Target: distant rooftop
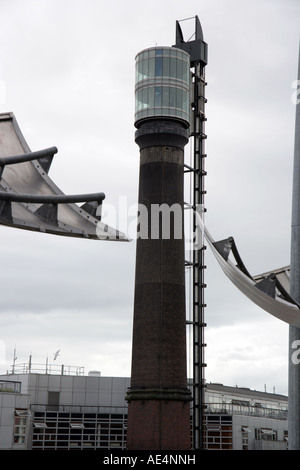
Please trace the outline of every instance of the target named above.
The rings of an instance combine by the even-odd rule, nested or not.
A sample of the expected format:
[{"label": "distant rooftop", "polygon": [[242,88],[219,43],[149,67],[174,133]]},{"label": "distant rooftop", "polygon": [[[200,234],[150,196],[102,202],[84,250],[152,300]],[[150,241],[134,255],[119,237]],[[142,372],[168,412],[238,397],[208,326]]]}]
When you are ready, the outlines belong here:
[{"label": "distant rooftop", "polygon": [[[39,374],[63,375],[72,376],[85,376],[84,367],[80,366],[75,366],[45,363],[44,364],[34,363],[30,360],[26,363],[14,364],[10,366],[10,371],[7,371],[7,375]],[[259,391],[244,387],[238,386],[230,386],[219,383],[211,382],[206,382],[206,391],[224,392],[223,393],[243,395],[250,397],[258,397],[266,399],[287,401],[287,396],[281,394],[275,393],[275,388],[273,388],[273,393],[265,391]],[[97,370],[88,371],[88,376],[99,377],[101,376],[101,372]],[[2,381],[0,387],[0,391],[4,391],[10,385],[3,383],[7,381]],[[188,379],[188,383],[192,381],[192,379]]]},{"label": "distant rooftop", "polygon": [[259,391],[244,387],[233,386],[229,386],[218,383],[207,383],[206,386],[207,390],[221,391],[224,392],[226,391],[227,393],[243,395],[250,397],[259,397],[257,396],[264,397],[265,399],[269,399],[287,401],[287,396],[285,395],[263,391]]},{"label": "distant rooftop", "polygon": [[16,374],[14,375],[23,374],[28,374],[32,373],[37,374],[44,374],[65,375],[74,375],[79,376],[77,375],[84,376],[84,367],[78,366],[74,366],[54,364],[44,363],[46,364],[42,364],[32,363],[30,360],[28,363],[14,364],[10,366],[11,368],[8,374]]}]

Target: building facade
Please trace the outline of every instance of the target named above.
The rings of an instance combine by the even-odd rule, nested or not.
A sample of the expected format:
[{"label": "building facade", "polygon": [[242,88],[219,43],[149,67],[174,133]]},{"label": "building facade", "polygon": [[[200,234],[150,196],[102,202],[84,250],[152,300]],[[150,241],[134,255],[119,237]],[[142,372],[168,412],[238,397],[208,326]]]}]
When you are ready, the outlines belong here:
[{"label": "building facade", "polygon": [[288,423],[287,419],[288,407],[288,401],[287,397],[282,395],[252,390],[245,388],[225,386],[221,384],[207,384],[205,396],[206,405],[205,424],[205,448],[210,449],[233,450],[287,450],[288,446]]},{"label": "building facade", "polygon": [[[39,450],[80,449],[85,450],[106,449],[126,449],[127,413],[126,393],[130,385],[130,379],[122,377],[104,377],[95,372],[85,375],[82,368],[70,368],[61,366],[61,369],[38,371],[33,367],[28,370],[0,375],[0,450],[9,450],[26,449]],[[205,397],[206,407],[205,420],[204,447],[209,450],[282,450],[288,448],[287,397],[279,394],[262,392],[238,387],[230,387],[219,384],[207,383]]]}]

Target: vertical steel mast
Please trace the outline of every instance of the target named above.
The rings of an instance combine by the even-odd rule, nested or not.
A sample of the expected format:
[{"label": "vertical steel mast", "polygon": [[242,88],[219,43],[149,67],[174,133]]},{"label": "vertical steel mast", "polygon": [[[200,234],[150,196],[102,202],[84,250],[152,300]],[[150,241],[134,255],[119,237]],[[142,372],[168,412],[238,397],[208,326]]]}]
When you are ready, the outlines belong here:
[{"label": "vertical steel mast", "polygon": [[[201,25],[198,16],[195,16],[195,32],[193,40],[185,43],[179,21],[176,22],[176,47],[184,50],[190,54],[190,63],[192,75],[192,90],[191,109],[192,115],[190,131],[190,141],[193,151],[193,167],[186,166],[188,171],[193,172],[193,235],[197,232],[196,210],[205,212],[204,200],[206,191],[204,181],[206,173],[205,168],[205,141],[206,137],[205,130],[205,105],[206,101],[205,94],[205,67],[207,63],[207,45],[204,41]],[[204,277],[205,266],[204,261],[204,252],[206,248],[199,240],[195,240],[192,265],[193,273],[193,318],[192,322],[193,336],[193,449],[203,449],[203,433],[204,429],[203,422],[205,376],[204,372],[205,368],[204,352],[205,348],[204,335],[205,324],[204,317],[205,304],[204,299],[205,282]]]},{"label": "vertical steel mast", "polygon": [[[300,196],[300,106],[298,99],[296,105],[295,139],[294,146],[293,192],[292,197],[291,251],[290,278],[290,293],[292,297],[296,302],[300,303],[300,202],[299,204]],[[298,359],[293,357],[299,346],[300,336],[300,328],[290,325],[289,328],[289,380],[288,405],[289,445],[289,450],[300,450],[300,445],[300,365]],[[298,71],[298,84],[300,80],[300,46],[299,48]]]}]

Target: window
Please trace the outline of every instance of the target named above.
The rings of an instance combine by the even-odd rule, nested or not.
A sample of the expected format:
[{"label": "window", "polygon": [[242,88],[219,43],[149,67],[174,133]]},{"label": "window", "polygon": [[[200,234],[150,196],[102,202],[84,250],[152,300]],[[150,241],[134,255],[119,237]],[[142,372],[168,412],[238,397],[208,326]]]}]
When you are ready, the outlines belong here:
[{"label": "window", "polygon": [[275,431],[269,428],[261,428],[259,429],[255,429],[255,438],[259,440],[277,440],[277,431]]},{"label": "window", "polygon": [[33,426],[32,449],[49,449],[50,447],[54,449],[108,449],[118,447],[124,450],[126,439],[126,426],[127,418],[126,414],[115,414],[67,413],[37,412],[34,417]]},{"label": "window", "polygon": [[205,449],[211,449],[232,450],[232,417],[223,415],[207,415],[206,420],[205,443]]},{"label": "window", "polygon": [[161,77],[163,73],[163,58],[161,57],[156,57],[155,62],[155,76],[157,77]]},{"label": "window", "polygon": [[47,426],[45,422],[34,422],[33,425],[34,423],[34,428],[43,429],[45,429]]},{"label": "window", "polygon": [[14,429],[13,442],[16,444],[24,444],[26,439],[26,435],[27,421],[29,415],[30,417],[30,412],[26,409],[17,409],[15,410],[14,423]]},{"label": "window", "polygon": [[76,429],[84,429],[84,424],[79,422],[71,422],[70,425],[71,428]]},{"label": "window", "polygon": [[160,107],[162,104],[162,88],[160,85],[159,87],[155,87],[155,97],[154,106],[156,107]]},{"label": "window", "polygon": [[162,116],[166,117],[170,116],[178,118],[186,123],[190,122],[190,59],[188,54],[183,51],[172,48],[152,48],[138,54],[136,58],[136,81],[135,94],[136,98],[135,113],[135,122],[139,123],[146,118],[157,116]]},{"label": "window", "polygon": [[249,431],[248,426],[242,426],[241,430],[242,434],[242,450],[248,450],[248,435]]}]

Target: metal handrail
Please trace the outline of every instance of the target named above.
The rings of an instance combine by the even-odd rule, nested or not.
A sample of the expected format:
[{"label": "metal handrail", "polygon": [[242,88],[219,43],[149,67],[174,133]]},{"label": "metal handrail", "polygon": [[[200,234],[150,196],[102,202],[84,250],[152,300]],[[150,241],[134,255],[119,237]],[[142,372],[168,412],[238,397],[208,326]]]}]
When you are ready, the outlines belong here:
[{"label": "metal handrail", "polygon": [[57,147],[52,147],[38,151],[25,153],[20,155],[0,157],[0,166],[4,166],[14,164],[21,163],[34,160],[39,160],[39,159],[52,156],[58,152],[58,151]]},{"label": "metal handrail", "polygon": [[59,194],[61,195],[51,195],[29,194],[19,194],[11,192],[0,191],[0,200],[8,201],[13,202],[30,203],[53,204],[58,204],[73,203],[93,201],[101,202],[106,198],[104,192],[87,194],[69,195]]}]

